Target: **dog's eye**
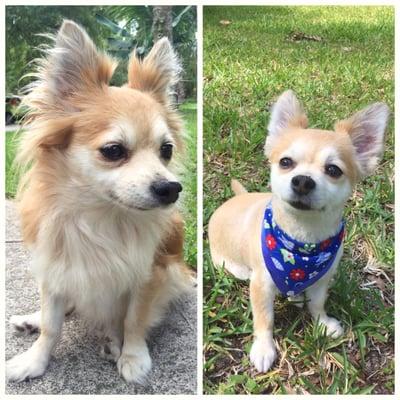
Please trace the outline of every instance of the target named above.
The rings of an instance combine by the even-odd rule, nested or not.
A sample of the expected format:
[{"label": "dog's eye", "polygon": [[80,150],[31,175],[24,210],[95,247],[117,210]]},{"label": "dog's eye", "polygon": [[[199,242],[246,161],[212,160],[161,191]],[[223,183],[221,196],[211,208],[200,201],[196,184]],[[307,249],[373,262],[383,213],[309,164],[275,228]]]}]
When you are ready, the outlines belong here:
[{"label": "dog's eye", "polygon": [[291,158],[285,157],[279,161],[279,163],[280,167],[284,169],[285,169],[289,168],[293,166],[293,160]]},{"label": "dog's eye", "polygon": [[165,143],[161,146],[160,150],[160,154],[162,158],[166,160],[170,160],[172,156],[173,149],[173,145],[170,143]]},{"label": "dog's eye", "polygon": [[117,161],[121,159],[126,157],[127,152],[125,148],[125,147],[120,144],[114,144],[116,143],[112,144],[108,144],[104,146],[100,149],[101,154],[107,159],[111,161]]},{"label": "dog's eye", "polygon": [[325,166],[325,170],[326,174],[334,178],[339,178],[343,173],[341,169],[335,165],[332,164]]}]

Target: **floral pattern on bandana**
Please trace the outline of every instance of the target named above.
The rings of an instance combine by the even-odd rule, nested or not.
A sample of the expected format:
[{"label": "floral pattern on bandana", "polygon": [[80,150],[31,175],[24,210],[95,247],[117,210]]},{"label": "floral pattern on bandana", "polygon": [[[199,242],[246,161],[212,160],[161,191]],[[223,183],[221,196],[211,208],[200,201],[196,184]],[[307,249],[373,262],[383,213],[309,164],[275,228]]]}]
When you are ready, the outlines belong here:
[{"label": "floral pattern on bandana", "polygon": [[307,288],[319,280],[332,266],[344,237],[344,221],[341,222],[336,235],[319,243],[302,243],[295,240],[285,233],[274,221],[271,203],[269,203],[265,210],[261,235],[262,250],[265,264],[274,282],[282,294],[286,296],[294,296],[302,292]]}]

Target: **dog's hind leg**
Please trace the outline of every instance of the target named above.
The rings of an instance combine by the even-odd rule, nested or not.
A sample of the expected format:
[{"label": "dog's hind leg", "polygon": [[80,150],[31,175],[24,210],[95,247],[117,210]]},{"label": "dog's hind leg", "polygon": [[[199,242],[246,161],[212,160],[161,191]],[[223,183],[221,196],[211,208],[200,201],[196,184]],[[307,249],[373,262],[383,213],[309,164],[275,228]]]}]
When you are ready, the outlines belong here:
[{"label": "dog's hind leg", "polygon": [[302,293],[295,296],[289,296],[288,299],[290,303],[297,307],[301,309],[304,308],[305,297],[303,293]]},{"label": "dog's hind leg", "polygon": [[13,333],[16,335],[30,334],[38,332],[40,329],[41,313],[42,312],[38,311],[32,314],[24,315],[14,315],[11,317],[9,322],[13,330]]},{"label": "dog's hind leg", "polygon": [[[13,331],[13,334],[17,336],[33,334],[34,333],[40,332],[41,322],[41,312],[40,310],[31,314],[23,315],[12,315],[9,321],[11,327]],[[66,307],[65,316],[69,316],[74,310],[74,306],[71,304]]]},{"label": "dog's hind leg", "polygon": [[123,338],[123,330],[117,322],[112,329],[111,327],[106,331],[104,333],[103,343],[101,344],[100,351],[100,356],[105,359],[116,363],[121,355],[122,342]]}]

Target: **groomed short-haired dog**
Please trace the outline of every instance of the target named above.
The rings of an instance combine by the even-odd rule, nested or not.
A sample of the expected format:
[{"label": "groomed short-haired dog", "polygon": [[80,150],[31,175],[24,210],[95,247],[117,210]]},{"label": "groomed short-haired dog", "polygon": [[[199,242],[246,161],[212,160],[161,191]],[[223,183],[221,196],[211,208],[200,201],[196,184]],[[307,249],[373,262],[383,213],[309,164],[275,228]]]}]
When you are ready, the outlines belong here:
[{"label": "groomed short-haired dog", "polygon": [[274,300],[277,293],[299,300],[306,296],[309,311],[314,319],[324,326],[327,334],[336,337],[342,335],[343,329],[339,321],[327,315],[324,307],[328,292],[328,285],[336,270],[343,252],[344,223],[343,212],[346,201],[350,196],[356,183],[366,176],[373,173],[383,152],[384,135],[389,113],[388,107],[381,103],[373,104],[345,120],[338,122],[333,131],[307,128],[307,116],[292,90],[281,95],[273,107],[264,151],[271,164],[271,183],[272,193],[248,193],[239,182],[233,181],[232,186],[235,196],[226,202],[212,214],[209,225],[209,239],[212,258],[215,265],[223,266],[239,279],[250,279],[250,294],[254,323],[254,340],[250,354],[250,360],[258,371],[265,372],[270,369],[276,357],[276,348],[273,340]]}]

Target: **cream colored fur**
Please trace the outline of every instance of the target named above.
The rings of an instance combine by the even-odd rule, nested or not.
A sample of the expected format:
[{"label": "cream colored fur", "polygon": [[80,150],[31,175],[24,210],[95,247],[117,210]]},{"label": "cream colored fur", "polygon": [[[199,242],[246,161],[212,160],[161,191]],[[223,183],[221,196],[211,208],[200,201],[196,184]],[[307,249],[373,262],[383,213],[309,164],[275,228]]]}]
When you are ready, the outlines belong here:
[{"label": "cream colored fur", "polygon": [[[160,158],[160,146],[167,141],[174,146],[174,153],[181,147],[179,118],[169,103],[170,84],[177,79],[174,71],[178,68],[175,55],[168,41],[164,39],[157,43],[144,63],[130,60],[135,69],[135,81],[130,80],[125,88],[111,88],[108,83],[115,65],[109,57],[98,52],[86,33],[72,21],[65,21],[55,40],[55,49],[49,51],[26,102],[30,108],[31,131],[27,132],[21,145],[19,160],[23,167],[30,166],[19,191],[20,208],[24,238],[33,255],[32,270],[40,288],[42,312],[20,317],[15,316],[9,321],[18,333],[40,330],[40,337],[29,350],[7,361],[7,379],[19,381],[41,375],[45,372],[51,353],[61,334],[65,314],[73,309],[107,339],[101,354],[117,363],[118,372],[128,381],[143,382],[152,365],[146,342],[147,330],[160,321],[168,304],[193,286],[193,280],[183,261],[183,226],[175,205],[160,206],[151,194],[150,185],[157,179],[176,181],[174,163]],[[103,158],[98,150],[110,142],[123,143],[128,150],[125,159],[117,165]]]},{"label": "cream colored fur", "polygon": [[[273,307],[274,299],[278,291],[264,263],[260,242],[261,226],[266,205],[271,201],[276,223],[290,236],[301,242],[320,242],[335,234],[343,214],[344,206],[356,182],[375,168],[382,153],[384,132],[389,113],[386,105],[378,103],[368,107],[349,119],[338,123],[335,132],[312,129],[307,129],[307,118],[302,107],[292,91],[283,93],[274,106],[268,128],[269,134],[266,141],[265,152],[271,163],[271,179],[272,193],[248,193],[239,182],[232,180],[232,189],[236,196],[228,200],[214,212],[209,223],[209,240],[212,259],[215,265],[222,265],[239,279],[250,279],[250,294],[254,323],[254,340],[249,359],[259,372],[267,372],[277,357],[273,334],[274,311]],[[327,315],[324,307],[327,297],[329,284],[338,266],[343,250],[342,245],[332,267],[322,278],[307,289],[304,294],[293,299],[297,301],[306,297],[309,310],[313,318],[325,327],[327,334],[337,338],[344,333],[339,321]],[[289,203],[297,198],[291,186],[292,177],[300,174],[310,177],[316,182],[315,188],[302,199],[309,206],[308,210],[297,209]],[[331,163],[343,170],[343,176],[333,178],[327,175],[325,167]],[[291,168],[282,168],[279,163],[285,157],[294,160]]]}]

